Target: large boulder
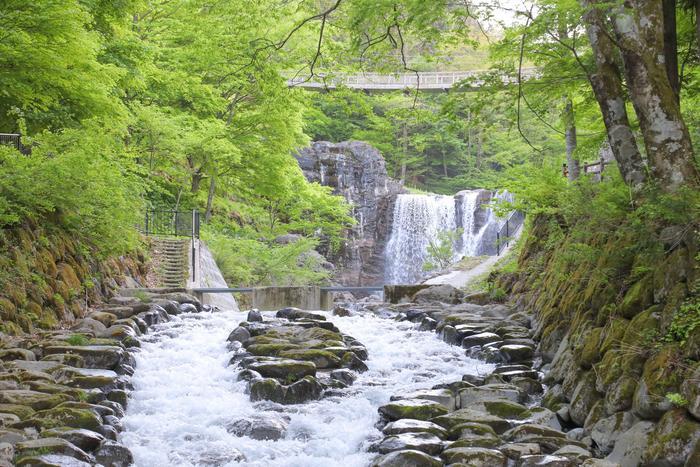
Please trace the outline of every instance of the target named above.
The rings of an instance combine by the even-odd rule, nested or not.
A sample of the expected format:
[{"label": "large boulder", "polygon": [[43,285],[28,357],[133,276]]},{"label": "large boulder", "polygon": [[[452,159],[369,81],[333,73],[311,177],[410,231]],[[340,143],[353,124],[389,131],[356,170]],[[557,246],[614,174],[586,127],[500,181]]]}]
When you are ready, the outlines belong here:
[{"label": "large boulder", "polygon": [[423,452],[430,455],[437,455],[443,450],[442,440],[433,434],[424,432],[418,433],[404,433],[388,436],[372,447],[372,450],[384,454],[395,451],[404,450],[415,450]]},{"label": "large boulder", "polygon": [[258,440],[279,440],[285,436],[290,420],[288,416],[270,413],[262,413],[247,418],[236,420],[226,427],[227,431],[237,436],[246,436]]},{"label": "large boulder", "polygon": [[672,467],[690,465],[686,463],[696,452],[700,438],[700,423],[690,418],[684,409],[676,409],[668,412],[662,417],[649,437],[649,441],[641,460],[643,465],[664,465]]},{"label": "large boulder", "polygon": [[425,421],[448,413],[448,410],[441,404],[433,401],[421,399],[405,399],[391,402],[383,406],[379,407],[379,413],[388,420],[393,421],[407,418]]},{"label": "large boulder", "polygon": [[507,463],[507,459],[505,455],[499,451],[493,449],[470,447],[468,448],[451,448],[444,450],[441,456],[447,464],[463,464],[472,467],[505,467]]},{"label": "large boulder", "polygon": [[393,452],[378,458],[372,463],[372,467],[440,467],[444,465],[440,460],[423,452],[415,450],[402,450]]}]

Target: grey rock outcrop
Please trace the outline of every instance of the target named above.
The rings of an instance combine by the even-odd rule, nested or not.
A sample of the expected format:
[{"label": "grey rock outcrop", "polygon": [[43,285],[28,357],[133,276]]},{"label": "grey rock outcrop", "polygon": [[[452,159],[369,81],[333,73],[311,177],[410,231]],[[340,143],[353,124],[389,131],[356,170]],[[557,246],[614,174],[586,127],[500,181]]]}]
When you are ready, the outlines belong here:
[{"label": "grey rock outcrop", "polygon": [[375,285],[383,283],[384,273],[384,250],[390,234],[394,202],[397,194],[403,192],[402,184],[388,177],[384,159],[378,150],[364,142],[349,141],[340,143],[320,142],[312,143],[311,147],[303,149],[296,155],[299,164],[307,179],[333,188],[334,193],[344,196],[352,205],[352,214],[357,221],[347,234],[345,243],[337,253],[321,251],[338,269],[335,275],[335,281],[344,285]]}]

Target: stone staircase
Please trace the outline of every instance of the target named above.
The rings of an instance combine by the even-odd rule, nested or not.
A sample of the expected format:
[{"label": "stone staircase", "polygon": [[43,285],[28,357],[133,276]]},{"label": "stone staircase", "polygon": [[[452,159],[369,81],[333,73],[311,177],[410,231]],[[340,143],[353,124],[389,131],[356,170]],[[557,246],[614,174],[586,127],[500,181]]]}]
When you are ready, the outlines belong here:
[{"label": "stone staircase", "polygon": [[174,288],[185,287],[187,280],[189,254],[188,256],[189,239],[166,237],[152,237],[151,242],[151,252],[156,272],[158,287]]}]

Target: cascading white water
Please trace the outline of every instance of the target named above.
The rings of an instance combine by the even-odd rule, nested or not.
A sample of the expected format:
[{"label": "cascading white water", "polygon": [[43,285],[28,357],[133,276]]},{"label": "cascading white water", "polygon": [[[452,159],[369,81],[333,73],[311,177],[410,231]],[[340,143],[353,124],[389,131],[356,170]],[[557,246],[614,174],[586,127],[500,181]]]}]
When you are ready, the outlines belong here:
[{"label": "cascading white water", "polygon": [[[361,374],[351,387],[321,400],[288,407],[266,402],[252,403],[244,392],[245,382],[236,382],[236,369],[226,366],[231,354],[225,348],[227,334],[245,316],[240,311],[183,315],[154,328],[152,333],[145,337],[136,359],[138,366],[132,380],[134,385],[124,423],[123,442],[133,451],[137,467],[165,466],[240,465],[232,460],[238,451],[246,457],[246,466],[339,467],[367,466],[374,455],[365,450],[381,434],[374,426],[378,420],[377,408],[388,402],[391,395],[431,387],[439,383],[457,381],[465,374],[485,374],[495,367],[466,357],[462,348],[444,343],[434,333],[416,331],[411,323],[379,318],[369,314],[342,318],[333,316],[332,320],[342,331],[360,340],[369,350],[368,371]],[[229,423],[264,411],[283,412],[291,418],[286,436],[278,441],[261,441],[229,434],[224,427]]]},{"label": "cascading white water", "polygon": [[392,231],[386,249],[386,281],[391,284],[416,282],[423,274],[423,265],[427,258],[429,243],[437,241],[439,232],[456,229],[456,219],[455,200],[453,196],[435,195],[402,194],[397,197],[394,210]]},{"label": "cascading white water", "polygon": [[[462,238],[453,246],[453,259],[457,260],[464,256],[477,256],[482,248],[482,241],[491,224],[498,221],[490,208],[478,205],[482,190],[464,190],[453,196],[404,194],[398,195],[394,210],[392,231],[386,248],[385,277],[387,284],[417,283],[426,275],[422,268],[428,257],[428,247],[431,242],[436,242],[441,231],[453,231],[459,228],[463,229]],[[487,210],[483,215],[486,221],[483,225],[478,225],[476,214],[481,210]]]},{"label": "cascading white water", "polygon": [[[197,249],[196,261],[197,265],[196,272],[196,281],[188,285],[192,288],[227,288],[229,287],[217,265],[213,255],[204,242],[199,241],[195,248]],[[235,299],[231,294],[225,293],[217,293],[213,294],[205,294],[203,303],[218,307],[221,310],[228,310],[239,311],[238,305]],[[192,277],[192,273],[190,268],[190,277]]]}]

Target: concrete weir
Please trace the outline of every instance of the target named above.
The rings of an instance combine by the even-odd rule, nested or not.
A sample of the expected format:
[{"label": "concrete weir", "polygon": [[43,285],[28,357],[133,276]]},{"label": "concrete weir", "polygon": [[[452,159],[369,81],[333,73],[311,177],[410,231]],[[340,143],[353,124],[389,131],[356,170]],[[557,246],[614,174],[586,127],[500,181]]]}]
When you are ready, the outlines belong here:
[{"label": "concrete weir", "polygon": [[332,300],[329,292],[322,292],[320,287],[316,286],[276,286],[272,287],[261,287],[253,289],[252,296],[253,307],[263,310],[276,310],[287,307],[292,307],[299,308],[303,310],[328,310],[332,308]]}]

